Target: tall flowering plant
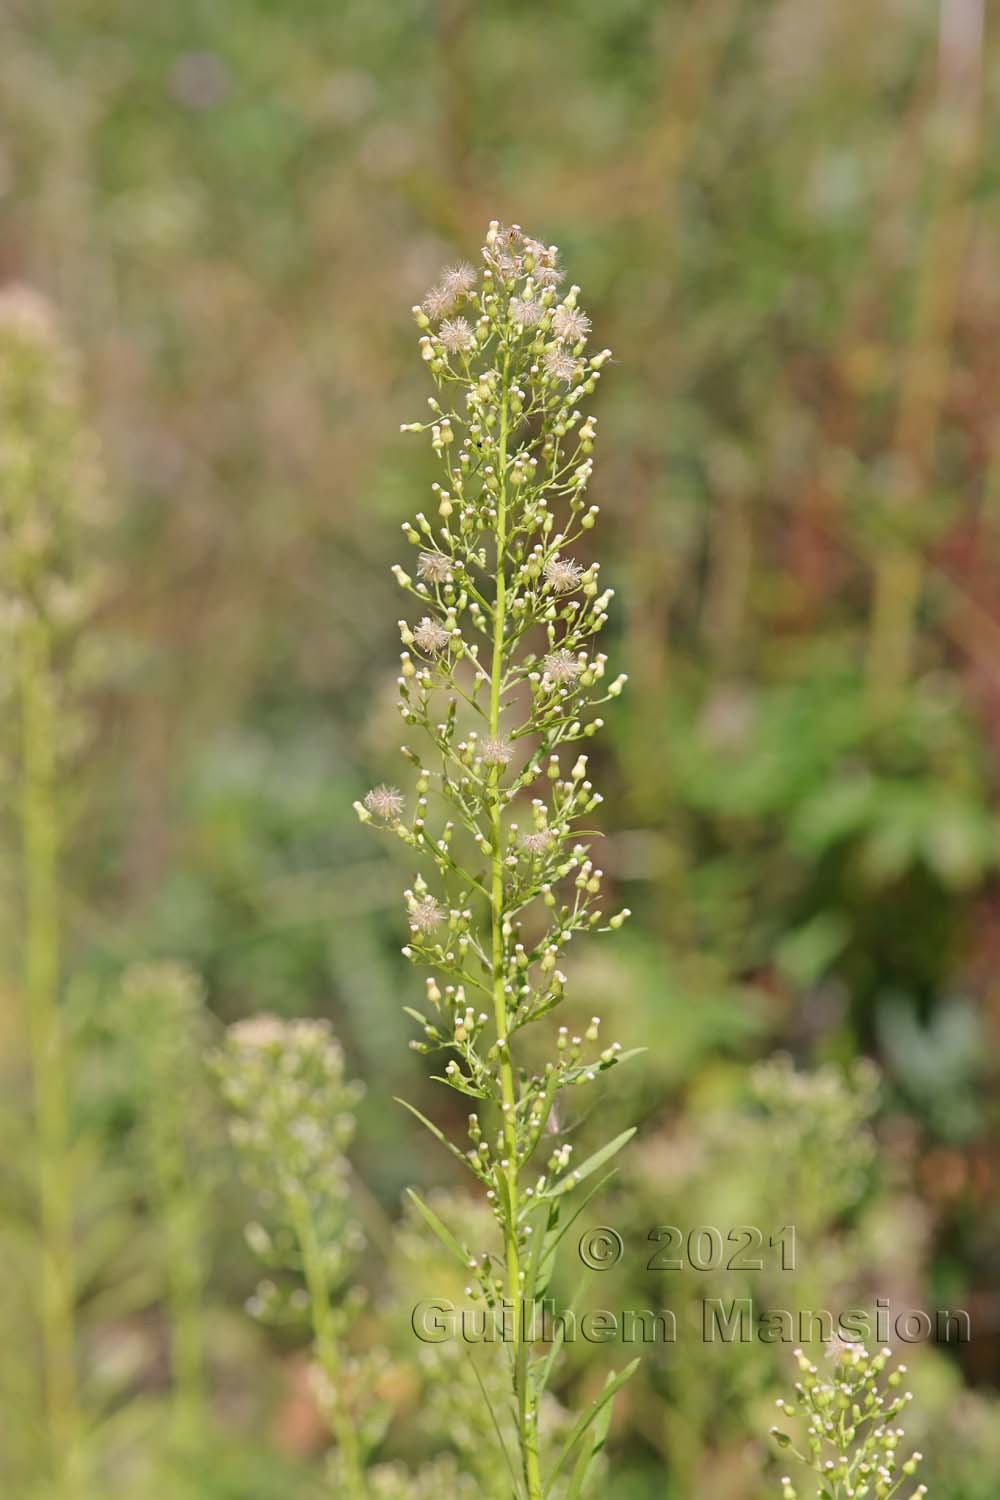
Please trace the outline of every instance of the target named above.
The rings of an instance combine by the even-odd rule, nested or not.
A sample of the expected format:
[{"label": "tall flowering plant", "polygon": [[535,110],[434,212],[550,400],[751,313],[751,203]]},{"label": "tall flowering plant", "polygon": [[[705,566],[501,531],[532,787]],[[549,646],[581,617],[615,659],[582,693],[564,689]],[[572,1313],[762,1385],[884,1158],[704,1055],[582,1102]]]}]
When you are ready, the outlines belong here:
[{"label": "tall flowering plant", "polygon": [[510,1459],[514,1492],[531,1500],[554,1493],[580,1495],[604,1437],[613,1395],[635,1366],[612,1377],[551,1458],[539,1452],[539,1404],[557,1351],[534,1342],[531,1311],[545,1293],[570,1191],[599,1172],[634,1133],[628,1130],[579,1163],[560,1125],[559,1094],[586,1087],[624,1059],[618,1044],[602,1045],[598,1016],[574,1036],[550,1019],[566,995],[563,954],[577,933],[619,928],[629,912],[604,913],[601,870],[590,856],[589,825],[600,801],[579,748],[603,726],[597,709],[622,691],[624,675],[608,682],[606,656],[595,648],[612,598],[586,548],[599,508],[587,502],[596,420],[579,409],[596,388],[611,351],[586,352],[591,326],[574,285],[564,292],[556,248],[491,222],[478,272],[466,263],[449,268],[415,313],[421,352],[435,384],[430,421],[404,425],[404,432],[428,432],[443,474],[432,487],[436,517],[420,513],[402,529],[416,552],[416,567],[393,569],[413,608],[403,621],[399,708],[406,726],[421,735],[421,748],[402,747],[416,774],[414,801],[383,784],[355,805],[360,819],[392,829],[421,858],[421,871],[405,894],[410,937],[403,953],[427,974],[425,1011],[408,1011],[420,1029],[416,1050],[447,1056],[439,1081],[474,1101],[466,1142],[456,1143],[418,1116],[481,1183],[502,1235],[502,1257],[462,1244],[427,1206],[416,1200],[429,1226],[471,1273],[468,1294],[504,1320],[519,1449]]},{"label": "tall flowering plant", "polygon": [[36,1283],[49,1474],[60,1494],[71,1500],[81,1491],[85,1448],[77,1375],[77,1193],[70,1038],[64,1011],[64,856],[68,819],[68,766],[84,735],[83,690],[86,679],[82,627],[94,605],[99,580],[89,552],[96,524],[102,518],[104,489],[96,442],[85,421],[76,362],[47,303],[28,288],[12,287],[0,293],[0,695],[5,733],[0,736],[0,771],[9,778],[19,838],[19,899],[12,911],[20,964],[20,998],[32,1078],[33,1136],[39,1250]]}]

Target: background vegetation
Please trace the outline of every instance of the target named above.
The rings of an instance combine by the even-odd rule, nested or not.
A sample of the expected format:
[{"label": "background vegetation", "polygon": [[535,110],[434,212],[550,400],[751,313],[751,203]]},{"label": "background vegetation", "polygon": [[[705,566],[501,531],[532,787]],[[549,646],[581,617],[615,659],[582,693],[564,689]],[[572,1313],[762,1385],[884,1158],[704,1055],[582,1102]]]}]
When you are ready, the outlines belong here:
[{"label": "background vegetation", "polygon": [[[394,770],[398,526],[434,475],[421,449],[397,436],[426,394],[408,312],[446,259],[471,251],[493,214],[558,244],[617,363],[597,397],[603,574],[618,590],[608,650],[632,680],[601,741],[605,870],[636,919],[613,943],[578,954],[573,977],[581,1016],[598,1006],[621,1043],[649,1049],[617,1079],[605,1112],[642,1130],[599,1217],[626,1237],[626,1259],[586,1291],[604,1306],[675,1305],[707,1291],[695,1271],[653,1279],[645,1236],[655,1223],[798,1225],[800,1276],[752,1286],[763,1300],[838,1307],[879,1294],[902,1306],[969,1308],[975,1339],[960,1350],[919,1349],[912,1360],[933,1494],[944,1500],[988,1500],[999,1468],[995,1057],[1000,1010],[1000,429],[994,404],[1000,328],[999,38],[981,0],[633,0],[522,4],[177,0],[139,13],[121,0],[9,1],[0,14],[0,279],[46,293],[79,354],[86,412],[101,438],[112,514],[100,541],[101,601],[86,631],[85,732],[69,782],[63,910],[83,1418],[99,1471],[120,1495],[260,1499],[321,1493],[323,1437],[296,1330],[258,1330],[242,1311],[257,1276],[241,1235],[250,1210],[232,1169],[199,1038],[256,1011],[329,1017],[366,1092],[352,1149],[368,1302],[352,1337],[383,1350],[384,1463],[477,1453],[475,1393],[460,1369],[418,1357],[407,1321],[415,1297],[448,1293],[439,1265],[399,1206],[404,1185],[456,1186],[391,1096],[404,1092],[432,1117],[450,1107],[405,1047],[402,870],[358,830],[351,801]],[[690,1343],[654,1353],[618,1401],[607,1495],[751,1500],[775,1492],[762,1438],[790,1361],[781,1345],[709,1351]],[[37,1263],[24,994],[15,714],[5,714],[2,1051],[6,1167],[0,1185],[5,1419],[0,1454],[4,1494],[35,1497],[45,1472],[32,1301]],[[562,1381],[567,1406],[599,1385],[613,1350],[576,1345]],[[177,973],[143,1025],[157,971],[122,972],[152,958],[190,965],[206,991]],[[189,1370],[181,1393],[167,1348],[179,1317]],[[792,1054],[801,1078],[752,1067],[780,1050]],[[857,1057],[875,1060],[881,1081],[850,1080]]]}]

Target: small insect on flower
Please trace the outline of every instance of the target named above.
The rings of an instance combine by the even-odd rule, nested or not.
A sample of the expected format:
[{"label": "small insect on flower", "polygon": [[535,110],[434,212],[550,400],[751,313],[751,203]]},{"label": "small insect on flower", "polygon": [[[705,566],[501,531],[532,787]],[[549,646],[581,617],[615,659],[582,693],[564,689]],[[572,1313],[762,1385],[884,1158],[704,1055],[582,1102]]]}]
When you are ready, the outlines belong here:
[{"label": "small insect on flower", "polygon": [[420,553],[417,566],[417,572],[420,577],[430,582],[438,584],[450,581],[452,577],[452,561],[442,553],[425,551]]},{"label": "small insect on flower", "polygon": [[545,309],[537,302],[519,298],[512,298],[509,305],[509,309],[512,320],[526,328],[537,326],[544,314]]},{"label": "small insect on flower", "polygon": [[552,845],[552,834],[546,830],[532,832],[524,835],[521,840],[521,846],[527,853],[533,856],[540,856],[545,854]]},{"label": "small insect on flower", "polygon": [[485,763],[492,766],[505,767],[510,763],[514,752],[508,741],[500,737],[490,737],[483,740],[480,746],[480,754]]},{"label": "small insect on flower", "polygon": [[425,615],[414,629],[413,638],[418,647],[425,652],[436,654],[444,650],[448,645],[451,639],[450,633],[441,622]]},{"label": "small insect on flower", "polygon": [[496,224],[492,226],[483,250],[484,258],[503,279],[510,279],[520,274],[522,267],[522,257],[520,253],[522,238],[520,227],[516,225],[506,226]]},{"label": "small insect on flower", "polygon": [[439,332],[440,339],[446,350],[450,353],[463,353],[468,352],[475,347],[475,337],[471,326],[463,316],[452,319],[446,319],[441,325]]},{"label": "small insect on flower", "polygon": [[553,329],[558,338],[573,345],[586,338],[591,329],[591,319],[579,309],[574,307],[558,306],[553,315]]},{"label": "small insect on flower", "polygon": [[546,372],[552,379],[568,383],[575,379],[578,369],[578,362],[560,346],[556,346],[547,350],[543,358],[543,365]]},{"label": "small insect on flower", "polygon": [[557,554],[547,561],[544,568],[545,582],[552,591],[560,594],[570,592],[578,587],[583,571],[581,567],[570,559],[561,557]]},{"label": "small insect on flower", "polygon": [[497,223],[490,236],[494,245],[510,249],[517,247],[524,238],[521,226],[515,223],[509,226]]},{"label": "small insect on flower", "polygon": [[583,668],[581,662],[566,649],[560,649],[545,656],[542,663],[544,674],[553,681],[560,684],[564,684],[573,680],[580,674]]},{"label": "small insect on flower", "polygon": [[426,934],[431,932],[441,924],[445,917],[445,910],[434,897],[428,895],[415,900],[409,909],[409,917],[411,928],[415,931]]},{"label": "small insect on flower", "polygon": [[388,822],[397,821],[402,815],[405,805],[405,800],[401,792],[396,788],[383,784],[369,790],[364,799],[364,806],[370,813]]}]

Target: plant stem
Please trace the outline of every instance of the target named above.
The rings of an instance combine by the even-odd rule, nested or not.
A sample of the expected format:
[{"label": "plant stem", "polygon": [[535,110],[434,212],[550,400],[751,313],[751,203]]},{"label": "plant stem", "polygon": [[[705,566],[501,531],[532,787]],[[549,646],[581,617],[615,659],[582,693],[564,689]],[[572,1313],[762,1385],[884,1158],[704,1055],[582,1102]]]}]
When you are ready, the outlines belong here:
[{"label": "plant stem", "polygon": [[[538,1451],[537,1408],[532,1396],[527,1362],[521,1358],[521,1342],[525,1330],[524,1303],[518,1239],[519,1183],[515,1084],[507,1031],[507,1011],[503,972],[505,903],[504,898],[502,803],[499,787],[500,766],[493,769],[490,782],[491,916],[494,1015],[499,1047],[504,1141],[506,1162],[505,1249],[507,1299],[516,1317],[513,1354],[516,1379],[518,1427],[523,1470],[529,1500],[541,1500],[542,1490]],[[503,369],[499,459],[500,477],[496,532],[496,578],[489,720],[490,737],[499,738],[506,615],[506,587],[505,564],[507,520],[507,484],[506,467],[509,423],[509,409],[506,395],[510,356],[506,356]]]},{"label": "plant stem", "polygon": [[358,1434],[343,1406],[343,1373],[338,1339],[330,1299],[330,1290],[321,1248],[307,1202],[297,1197],[290,1205],[302,1258],[303,1273],[309,1296],[317,1359],[321,1370],[330,1387],[327,1415],[336,1440],[349,1500],[366,1500],[366,1488]]},{"label": "plant stem", "polygon": [[23,625],[18,649],[18,685],[22,726],[22,761],[20,815],[24,865],[25,917],[23,980],[33,1087],[38,1160],[37,1171],[41,1248],[40,1311],[50,1463],[62,1496],[74,1494],[78,1456],[79,1416],[75,1364],[75,1275],[73,1229],[73,1185],[70,1152],[65,1046],[58,1001],[60,958],[59,905],[59,841],[56,802],[56,716],[50,642],[46,625],[34,618]]},{"label": "plant stem", "polygon": [[171,1360],[174,1389],[174,1428],[177,1445],[182,1452],[196,1452],[204,1431],[205,1405],[205,1353],[204,1349],[202,1252],[198,1202],[184,1189],[184,1160],[174,1160],[175,1153],[165,1148],[167,1159],[162,1163],[164,1196],[162,1210],[167,1252],[167,1292],[170,1320]]}]

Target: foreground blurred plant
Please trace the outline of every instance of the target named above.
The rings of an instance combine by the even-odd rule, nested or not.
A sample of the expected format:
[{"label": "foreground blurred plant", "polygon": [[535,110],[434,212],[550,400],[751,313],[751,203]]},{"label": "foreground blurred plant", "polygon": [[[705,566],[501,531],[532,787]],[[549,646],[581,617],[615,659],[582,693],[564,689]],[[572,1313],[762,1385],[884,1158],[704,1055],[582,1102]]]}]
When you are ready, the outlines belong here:
[{"label": "foreground blurred plant", "polygon": [[136,1127],[144,1167],[143,1181],[162,1241],[163,1268],[166,1277],[174,1403],[174,1440],[180,1451],[192,1452],[205,1431],[205,1390],[204,1286],[207,1268],[205,1227],[208,1214],[207,1182],[202,1165],[205,1134],[204,1050],[207,1028],[202,988],[196,976],[181,964],[162,962],[133,965],[123,977],[120,1020],[126,1036],[132,1081],[136,1092]]},{"label": "foreground blurred plant", "polygon": [[[418,775],[412,816],[397,789],[381,785],[355,806],[361,819],[386,826],[437,869],[434,891],[420,874],[405,895],[412,938],[404,954],[443,978],[427,978],[428,1015],[410,1011],[424,1033],[417,1050],[451,1052],[441,1082],[490,1108],[493,1118],[468,1117],[469,1147],[459,1147],[423,1121],[484,1186],[503,1236],[503,1274],[488,1252],[473,1253],[424,1205],[423,1216],[471,1275],[469,1295],[513,1316],[510,1356],[519,1452],[513,1479],[517,1492],[535,1500],[570,1472],[572,1494],[582,1490],[615,1392],[635,1366],[612,1378],[590,1411],[574,1427],[543,1481],[538,1407],[552,1368],[551,1353],[532,1358],[529,1315],[550,1279],[564,1195],[610,1160],[634,1132],[629,1129],[574,1168],[554,1110],[559,1091],[585,1085],[621,1060],[617,1044],[600,1049],[598,1017],[577,1037],[560,1027],[552,1055],[538,1070],[515,1058],[515,1037],[558,1007],[566,989],[559,956],[577,932],[620,927],[628,911],[606,918],[598,903],[603,878],[580,838],[601,799],[588,778],[586,754],[564,765],[560,751],[595,734],[603,722],[591,710],[619,694],[625,677],[605,685],[606,657],[593,649],[613,591],[600,588],[598,563],[578,559],[575,550],[596,522],[598,508],[585,502],[596,426],[575,404],[594,391],[610,351],[586,355],[590,321],[578,305],[575,285],[561,298],[557,251],[493,221],[486,238],[481,276],[464,264],[449,269],[416,312],[421,349],[442,398],[430,398],[431,422],[407,424],[403,431],[429,431],[445,480],[434,485],[439,524],[420,513],[403,531],[417,552],[416,579],[397,565],[396,581],[416,602],[417,620],[399,623],[403,643],[400,708],[405,723],[424,732],[431,756],[403,747]],[[433,783],[442,810],[429,827],[428,793]],[[528,1168],[544,1145],[540,1170],[529,1181]]]},{"label": "foreground blurred plant", "polygon": [[353,1136],[360,1085],[345,1081],[342,1050],[326,1024],[315,1019],[287,1022],[265,1015],[233,1025],[215,1061],[224,1097],[234,1115],[230,1134],[269,1222],[249,1224],[246,1239],[270,1271],[300,1274],[306,1286],[289,1294],[270,1277],[261,1282],[250,1309],[268,1321],[305,1312],[311,1322],[317,1370],[316,1398],[338,1445],[333,1459],[336,1494],[359,1500],[366,1496],[364,1472],[367,1454],[381,1435],[381,1414],[371,1398],[374,1372],[348,1357],[345,1346],[351,1308],[332,1301],[357,1263],[364,1242],[350,1212],[349,1168],[345,1153]]},{"label": "foreground blurred plant", "polygon": [[0,618],[12,702],[8,717],[15,730],[11,748],[23,859],[21,887],[22,990],[34,1093],[40,1253],[38,1276],[50,1466],[60,1496],[72,1495],[79,1482],[80,1432],[75,1339],[74,1189],[66,1048],[60,1006],[63,910],[61,876],[66,813],[62,766],[78,737],[76,627],[87,612],[93,581],[86,563],[86,529],[94,520],[101,489],[94,442],[82,419],[74,364],[45,303],[28,289],[16,288],[0,295]]},{"label": "foreground blurred plant", "polygon": [[[788,1451],[818,1476],[817,1500],[884,1500],[900,1494],[922,1461],[920,1452],[901,1460],[899,1450],[904,1431],[893,1422],[912,1398],[912,1392],[897,1393],[907,1366],[901,1365],[886,1376],[886,1391],[880,1390],[880,1379],[892,1356],[887,1348],[871,1356],[863,1345],[835,1338],[826,1348],[831,1367],[828,1377],[800,1350],[795,1351],[801,1378],[796,1384],[796,1399],[791,1403],[779,1398],[777,1405],[783,1417],[806,1420],[805,1451],[801,1451],[787,1432],[772,1427],[772,1436],[780,1449]],[[797,1500],[798,1492],[788,1477],[781,1479],[781,1500]],[[910,1493],[911,1498],[926,1495],[927,1487],[920,1483]]]}]

